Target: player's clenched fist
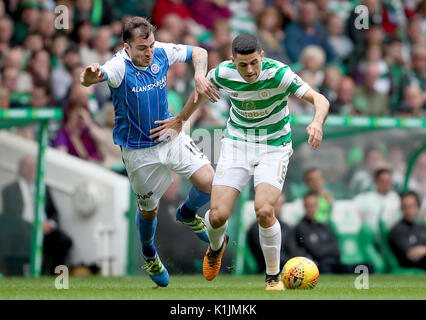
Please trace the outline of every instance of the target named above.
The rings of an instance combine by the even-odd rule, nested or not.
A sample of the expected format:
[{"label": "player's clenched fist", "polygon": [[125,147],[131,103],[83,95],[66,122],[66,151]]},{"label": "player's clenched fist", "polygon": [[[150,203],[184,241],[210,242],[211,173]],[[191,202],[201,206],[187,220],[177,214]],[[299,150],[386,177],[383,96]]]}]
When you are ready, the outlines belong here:
[{"label": "player's clenched fist", "polygon": [[85,70],[81,73],[80,77],[80,81],[82,85],[87,86],[103,81],[104,79],[105,72],[100,70],[100,65],[97,63],[93,63],[85,68]]}]

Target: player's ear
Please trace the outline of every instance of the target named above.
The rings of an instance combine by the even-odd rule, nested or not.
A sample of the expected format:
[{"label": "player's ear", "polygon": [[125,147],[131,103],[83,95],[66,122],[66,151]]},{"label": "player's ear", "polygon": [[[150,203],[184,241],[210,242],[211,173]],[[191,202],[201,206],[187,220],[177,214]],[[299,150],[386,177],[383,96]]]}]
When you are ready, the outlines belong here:
[{"label": "player's ear", "polygon": [[236,67],[236,63],[234,58],[231,54],[231,60],[234,66],[235,65]]},{"label": "player's ear", "polygon": [[262,49],[260,53],[261,60],[263,60],[264,56],[264,52]]}]

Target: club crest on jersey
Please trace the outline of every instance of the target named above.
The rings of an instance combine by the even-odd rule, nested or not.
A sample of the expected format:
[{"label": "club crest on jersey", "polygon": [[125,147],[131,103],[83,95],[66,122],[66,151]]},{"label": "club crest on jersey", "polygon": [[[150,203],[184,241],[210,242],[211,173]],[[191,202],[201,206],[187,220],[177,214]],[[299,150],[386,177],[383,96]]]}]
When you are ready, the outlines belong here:
[{"label": "club crest on jersey", "polygon": [[158,64],[152,64],[151,66],[151,70],[153,74],[157,74],[160,70],[160,68]]},{"label": "club crest on jersey", "polygon": [[247,101],[243,101],[242,104],[242,108],[245,110],[251,110],[255,108],[255,104],[254,101],[249,100]]},{"label": "club crest on jersey", "polygon": [[265,99],[269,97],[270,96],[270,92],[267,90],[263,90],[259,92],[259,95],[261,99]]}]

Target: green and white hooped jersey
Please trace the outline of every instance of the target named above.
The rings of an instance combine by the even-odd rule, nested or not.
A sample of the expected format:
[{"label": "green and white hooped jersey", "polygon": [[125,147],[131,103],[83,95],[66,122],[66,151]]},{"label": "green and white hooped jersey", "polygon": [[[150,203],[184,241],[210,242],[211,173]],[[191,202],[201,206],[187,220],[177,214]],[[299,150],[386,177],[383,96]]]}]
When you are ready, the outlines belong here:
[{"label": "green and white hooped jersey", "polygon": [[291,92],[301,99],[310,86],[291,70],[289,66],[273,59],[263,58],[261,74],[254,83],[248,83],[242,78],[231,61],[224,61],[214,69],[210,70],[207,76],[218,88],[226,91],[229,95],[231,103],[230,118],[228,119],[225,137],[243,141],[265,143],[269,145],[278,146],[291,141],[291,131],[289,119],[288,96]]}]

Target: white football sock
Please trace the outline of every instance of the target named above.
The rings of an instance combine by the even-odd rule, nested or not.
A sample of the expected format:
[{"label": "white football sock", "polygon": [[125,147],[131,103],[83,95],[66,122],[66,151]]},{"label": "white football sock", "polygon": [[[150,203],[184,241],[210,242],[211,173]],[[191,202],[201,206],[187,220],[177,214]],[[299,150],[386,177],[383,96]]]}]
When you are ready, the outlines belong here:
[{"label": "white football sock", "polygon": [[210,246],[212,250],[216,251],[220,249],[222,245],[224,240],[224,236],[228,225],[228,221],[222,226],[218,228],[213,228],[210,223],[209,216],[210,211],[209,209],[206,213],[204,218],[210,243]]},{"label": "white football sock", "polygon": [[281,239],[281,227],[277,219],[274,225],[268,228],[264,228],[259,225],[259,237],[260,243],[265,260],[266,268],[266,274],[271,275],[277,275],[280,271],[280,261]]}]

